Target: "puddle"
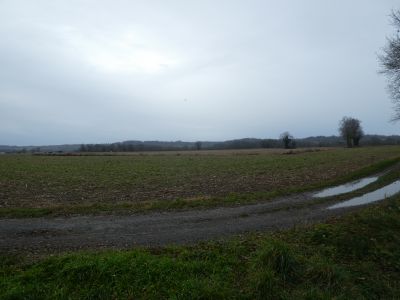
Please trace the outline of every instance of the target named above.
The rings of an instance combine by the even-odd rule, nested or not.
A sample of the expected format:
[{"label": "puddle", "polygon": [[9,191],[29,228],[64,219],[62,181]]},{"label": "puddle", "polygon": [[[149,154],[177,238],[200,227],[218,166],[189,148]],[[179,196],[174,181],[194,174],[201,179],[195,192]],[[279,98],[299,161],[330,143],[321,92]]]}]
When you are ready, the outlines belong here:
[{"label": "puddle", "polygon": [[362,179],[331,188],[328,188],[312,196],[319,198],[333,196],[351,192],[364,187],[369,184],[376,181],[379,177],[368,177]]},{"label": "puddle", "polygon": [[353,198],[349,200],[336,204],[332,206],[328,207],[328,209],[332,209],[341,208],[360,205],[378,201],[392,196],[400,192],[400,180],[399,180],[372,192],[363,195],[358,197]]}]

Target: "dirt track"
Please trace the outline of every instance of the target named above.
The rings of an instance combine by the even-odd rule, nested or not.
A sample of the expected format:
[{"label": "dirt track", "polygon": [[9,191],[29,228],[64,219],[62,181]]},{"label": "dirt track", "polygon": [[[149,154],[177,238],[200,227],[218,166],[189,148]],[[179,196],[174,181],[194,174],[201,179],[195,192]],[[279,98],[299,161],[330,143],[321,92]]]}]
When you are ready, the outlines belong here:
[{"label": "dirt track", "polygon": [[305,193],[298,195],[277,199],[271,202],[235,207],[229,207],[201,210],[140,214],[125,216],[82,216],[51,218],[10,219],[0,219],[0,251],[24,251],[35,252],[48,251],[53,252],[79,249],[98,248],[127,248],[138,245],[147,246],[159,246],[169,244],[186,244],[204,240],[217,239],[252,231],[267,231],[314,223],[335,216],[339,216],[359,208],[327,210],[328,203],[312,205],[312,194]]}]

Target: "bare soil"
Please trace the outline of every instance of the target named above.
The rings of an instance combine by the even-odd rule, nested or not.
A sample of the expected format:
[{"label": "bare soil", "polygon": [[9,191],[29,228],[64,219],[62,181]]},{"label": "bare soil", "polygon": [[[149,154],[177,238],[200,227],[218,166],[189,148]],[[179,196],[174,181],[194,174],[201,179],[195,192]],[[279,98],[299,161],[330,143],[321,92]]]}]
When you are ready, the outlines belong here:
[{"label": "bare soil", "polygon": [[94,206],[141,206],[156,202],[167,206],[175,201],[182,200],[188,202],[195,200],[204,200],[218,204],[236,202],[237,198],[246,198],[252,201],[269,199],[271,194],[283,194],[289,187],[292,191],[303,190],[305,186],[314,186],[341,178],[361,169],[398,156],[400,147],[368,147],[353,149],[334,149],[319,151],[322,149],[298,149],[292,150],[270,149],[196,151],[188,151],[184,153],[166,152],[162,154],[146,153],[131,155],[114,155],[64,156],[6,155],[0,158],[0,209],[27,209],[31,208],[54,209],[64,207],[69,209]]}]

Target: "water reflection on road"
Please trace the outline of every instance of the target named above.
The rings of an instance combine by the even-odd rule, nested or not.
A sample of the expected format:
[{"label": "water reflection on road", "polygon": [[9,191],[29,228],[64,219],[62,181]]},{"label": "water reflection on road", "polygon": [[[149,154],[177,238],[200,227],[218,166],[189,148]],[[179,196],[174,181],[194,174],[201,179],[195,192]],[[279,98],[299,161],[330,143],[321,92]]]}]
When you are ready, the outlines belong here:
[{"label": "water reflection on road", "polygon": [[351,192],[364,187],[369,184],[376,181],[379,177],[368,177],[362,179],[331,188],[328,188],[312,196],[319,198],[333,196]]},{"label": "water reflection on road", "polygon": [[372,192],[351,199],[334,205],[327,208],[330,209],[342,208],[347,207],[361,205],[373,202],[379,201],[392,196],[400,192],[400,180],[399,180]]}]

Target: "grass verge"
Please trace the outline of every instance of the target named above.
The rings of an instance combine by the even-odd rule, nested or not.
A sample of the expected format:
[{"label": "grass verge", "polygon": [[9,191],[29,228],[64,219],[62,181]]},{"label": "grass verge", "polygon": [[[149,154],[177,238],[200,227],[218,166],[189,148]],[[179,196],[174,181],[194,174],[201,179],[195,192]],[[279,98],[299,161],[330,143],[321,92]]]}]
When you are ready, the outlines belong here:
[{"label": "grass verge", "polygon": [[138,249],[127,251],[81,252],[54,256],[29,263],[23,256],[2,255],[0,262],[0,299],[221,299],[392,299],[400,299],[400,197],[398,196],[328,223],[271,234],[253,234],[222,242],[211,242],[190,246],[171,247],[155,249]]}]

